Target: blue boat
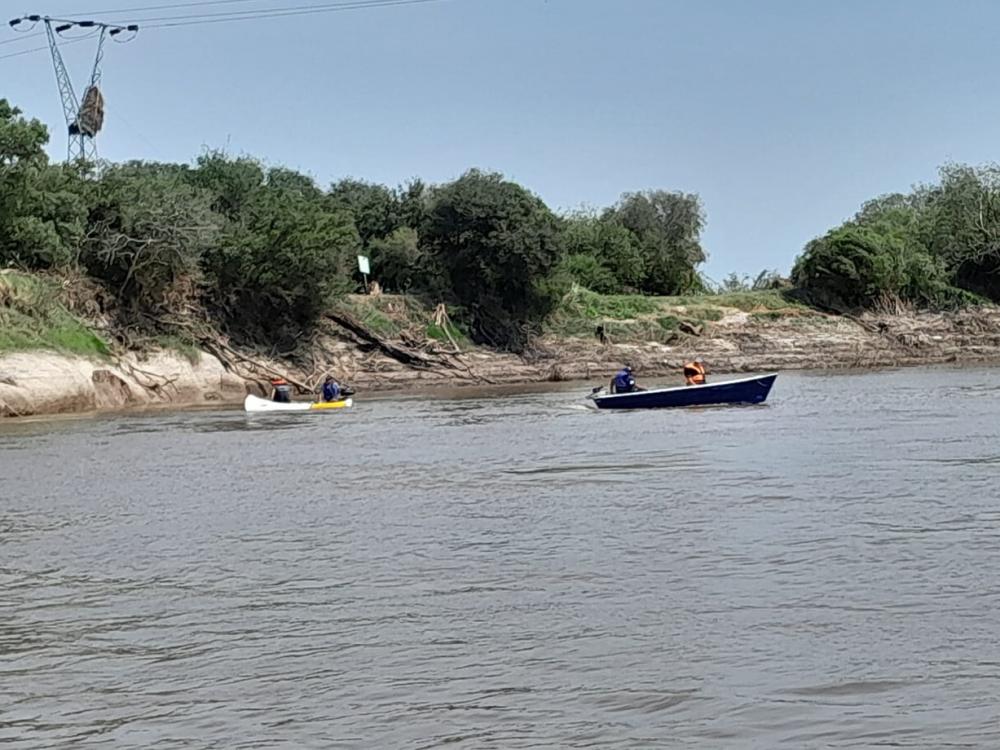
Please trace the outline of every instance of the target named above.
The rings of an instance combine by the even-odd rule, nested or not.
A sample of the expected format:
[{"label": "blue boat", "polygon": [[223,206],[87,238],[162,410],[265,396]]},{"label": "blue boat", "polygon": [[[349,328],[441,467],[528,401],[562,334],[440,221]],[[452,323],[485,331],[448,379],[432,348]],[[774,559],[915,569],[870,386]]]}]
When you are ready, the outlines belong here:
[{"label": "blue boat", "polygon": [[674,387],[615,394],[606,393],[601,389],[589,395],[599,409],[642,409],[736,404],[759,404],[765,401],[777,376],[775,373],[734,380],[700,385]]}]

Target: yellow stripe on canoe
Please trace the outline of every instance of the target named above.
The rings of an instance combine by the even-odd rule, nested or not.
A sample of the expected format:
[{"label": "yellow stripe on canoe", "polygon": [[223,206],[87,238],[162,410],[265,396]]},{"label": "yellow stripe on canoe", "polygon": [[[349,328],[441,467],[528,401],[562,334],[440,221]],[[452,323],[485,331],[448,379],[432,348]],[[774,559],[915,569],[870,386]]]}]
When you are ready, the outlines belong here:
[{"label": "yellow stripe on canoe", "polygon": [[352,403],[350,399],[343,400],[328,402],[315,402],[310,405],[310,410],[318,410],[337,409],[349,407]]}]

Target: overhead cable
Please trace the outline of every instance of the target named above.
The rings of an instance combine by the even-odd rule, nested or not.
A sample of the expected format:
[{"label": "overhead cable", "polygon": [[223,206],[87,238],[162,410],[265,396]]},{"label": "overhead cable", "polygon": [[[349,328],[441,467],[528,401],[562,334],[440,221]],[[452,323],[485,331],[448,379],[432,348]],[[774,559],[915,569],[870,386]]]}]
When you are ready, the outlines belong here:
[{"label": "overhead cable", "polygon": [[0,40],[0,45],[4,45],[18,42],[34,38],[45,36],[45,32],[34,32],[30,33],[22,33],[19,38]]},{"label": "overhead cable", "polygon": [[92,16],[131,13],[141,13],[160,10],[166,10],[223,5],[252,2],[267,2],[267,0],[213,0],[205,2],[193,2],[175,3],[147,6],[127,8],[118,8],[84,12],[76,14],[82,16]]},{"label": "overhead cable", "polygon": [[301,16],[362,9],[405,6],[442,2],[446,0],[350,0],[344,2],[297,6],[272,10],[259,10],[180,15],[138,19],[146,29],[196,25],[234,21],[257,20],[294,16]]},{"label": "overhead cable", "polygon": [[[0,60],[16,57],[42,51],[49,51],[50,47],[46,45],[3,55],[0,55]],[[62,46],[64,46],[80,42],[92,38],[93,34],[88,34],[88,35],[77,37],[63,41]]]}]

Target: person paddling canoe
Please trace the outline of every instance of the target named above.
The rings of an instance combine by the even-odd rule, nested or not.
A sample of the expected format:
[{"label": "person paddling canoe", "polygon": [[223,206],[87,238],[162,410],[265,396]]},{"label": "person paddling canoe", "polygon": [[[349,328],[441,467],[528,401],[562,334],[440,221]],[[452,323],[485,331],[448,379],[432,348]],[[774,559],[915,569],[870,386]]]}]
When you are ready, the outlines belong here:
[{"label": "person paddling canoe", "polygon": [[324,402],[331,402],[339,400],[341,396],[341,386],[333,377],[328,375],[325,380],[322,387],[322,397]]},{"label": "person paddling canoe", "polygon": [[281,378],[276,378],[271,380],[272,389],[272,401],[279,403],[291,403],[291,387],[285,379]]}]

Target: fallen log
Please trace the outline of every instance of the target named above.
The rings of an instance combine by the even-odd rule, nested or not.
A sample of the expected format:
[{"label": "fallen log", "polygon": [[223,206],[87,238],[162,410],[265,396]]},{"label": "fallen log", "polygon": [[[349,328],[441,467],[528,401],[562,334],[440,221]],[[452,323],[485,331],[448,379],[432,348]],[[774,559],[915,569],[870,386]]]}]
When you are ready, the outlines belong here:
[{"label": "fallen log", "polygon": [[290,384],[296,387],[303,394],[313,393],[314,389],[310,388],[308,384],[293,378],[267,364],[243,354],[218,340],[206,340],[202,340],[202,345],[225,365],[229,365],[231,369],[238,369],[233,366],[232,359],[247,364],[273,377],[279,377],[284,379]]},{"label": "fallen log", "polygon": [[447,367],[454,367],[450,363],[433,361],[414,351],[395,344],[376,334],[362,323],[348,314],[341,311],[325,313],[327,318],[364,341],[373,345],[386,355],[405,365],[420,369],[431,369],[436,365],[443,365]]}]

